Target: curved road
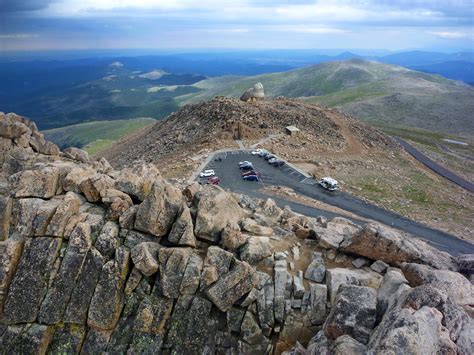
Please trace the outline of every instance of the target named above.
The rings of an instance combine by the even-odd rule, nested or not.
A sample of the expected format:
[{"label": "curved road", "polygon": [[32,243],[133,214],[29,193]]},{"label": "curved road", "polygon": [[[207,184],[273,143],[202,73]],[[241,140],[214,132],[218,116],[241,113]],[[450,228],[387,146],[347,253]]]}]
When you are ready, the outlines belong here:
[{"label": "curved road", "polygon": [[471,192],[474,192],[474,184],[455,174],[451,171],[445,168],[432,160],[418,150],[407,142],[399,137],[395,137],[399,144],[411,155],[430,169],[438,174],[443,177],[453,182],[463,188]]},{"label": "curved road", "polygon": [[[281,208],[288,204],[296,212],[310,216],[322,215],[333,218],[337,214],[317,209],[263,193],[259,190],[263,185],[286,186],[291,188],[297,193],[340,208],[358,215],[407,232],[425,240],[437,248],[455,255],[467,253],[474,253],[474,245],[447,233],[433,229],[397,214],[368,203],[344,192],[331,193],[321,188],[313,178],[308,178],[289,166],[284,166],[280,168],[276,168],[270,165],[263,159],[252,155],[245,151],[235,151],[216,154],[215,158],[220,158],[220,162],[213,159],[207,164],[206,169],[214,169],[216,173],[221,179],[221,186],[235,192],[249,195],[254,197],[263,198],[272,197]],[[262,172],[262,183],[244,181],[241,177],[241,173],[238,167],[238,161],[248,160],[252,162],[256,170]],[[364,222],[354,220],[355,222],[360,224]]]}]

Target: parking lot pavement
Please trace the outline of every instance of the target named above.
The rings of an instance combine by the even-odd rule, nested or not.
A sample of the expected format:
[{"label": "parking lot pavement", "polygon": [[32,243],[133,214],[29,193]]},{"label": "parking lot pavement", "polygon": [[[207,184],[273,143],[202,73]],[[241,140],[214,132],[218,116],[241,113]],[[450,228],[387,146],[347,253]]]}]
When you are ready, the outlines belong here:
[{"label": "parking lot pavement", "polygon": [[[238,193],[246,194],[252,197],[263,198],[272,197],[281,208],[288,204],[296,212],[311,216],[317,213],[321,215],[328,215],[327,211],[320,210],[269,195],[258,190],[265,186],[285,186],[291,188],[297,193],[334,206],[368,219],[374,220],[412,234],[426,241],[439,249],[455,255],[466,253],[474,253],[474,245],[447,233],[430,228],[414,221],[366,202],[342,191],[330,192],[320,187],[315,179],[305,176],[290,166],[274,167],[262,158],[255,156],[244,150],[238,150],[229,152],[223,152],[215,155],[204,169],[213,169],[221,179],[220,186]],[[248,181],[243,180],[238,165],[242,161],[249,161],[253,163],[254,169],[262,174],[260,182]],[[197,179],[205,183],[208,178],[202,179]]]}]

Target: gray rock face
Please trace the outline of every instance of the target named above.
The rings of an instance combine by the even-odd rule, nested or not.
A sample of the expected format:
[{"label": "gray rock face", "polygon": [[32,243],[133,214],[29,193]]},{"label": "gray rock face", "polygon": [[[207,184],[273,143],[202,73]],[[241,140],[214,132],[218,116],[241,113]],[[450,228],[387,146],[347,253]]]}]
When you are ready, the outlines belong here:
[{"label": "gray rock face", "polygon": [[339,336],[335,341],[333,346],[335,355],[366,355],[367,349],[365,345],[359,342],[348,335]]},{"label": "gray rock face", "polygon": [[216,186],[207,185],[194,196],[197,203],[197,211],[195,227],[195,234],[198,238],[212,242],[219,242],[222,230],[230,223],[238,223],[243,217],[243,211],[240,207],[235,199],[229,194]]},{"label": "gray rock face", "polygon": [[322,324],[326,318],[327,312],[327,286],[319,284],[310,284],[310,303],[308,311],[308,317],[311,323],[311,324],[318,325]]},{"label": "gray rock face", "polygon": [[381,260],[392,265],[399,265],[403,262],[415,262],[429,265],[435,268],[457,271],[457,265],[450,255],[435,248],[418,239],[403,233],[378,224],[368,224],[351,236],[346,237],[340,248],[343,252],[356,254],[367,257],[373,260]]},{"label": "gray rock face", "polygon": [[227,311],[240,298],[247,293],[251,291],[252,288],[256,286],[258,280],[257,279],[255,271],[250,265],[245,262],[240,262],[236,261],[230,272],[224,275],[207,290],[206,293],[209,299],[223,312]]},{"label": "gray rock face", "polygon": [[208,248],[206,257],[204,261],[204,265],[202,274],[201,279],[201,289],[203,290],[207,287],[213,283],[217,281],[217,279],[226,274],[227,274],[234,259],[233,254],[215,246],[212,246]]},{"label": "gray rock face", "polygon": [[192,253],[186,266],[180,287],[180,293],[184,295],[192,295],[196,293],[199,287],[203,265],[203,261],[200,256],[195,253]]},{"label": "gray rock face", "polygon": [[17,266],[19,262],[23,247],[24,242],[20,240],[16,240],[8,239],[8,240],[0,242],[0,310],[2,310],[7,294],[10,283],[16,271]]},{"label": "gray rock face", "polygon": [[180,191],[173,186],[163,181],[159,181],[154,184],[149,194],[139,206],[135,220],[135,229],[160,237],[168,234],[183,203],[183,197]]},{"label": "gray rock face", "polygon": [[92,298],[103,267],[103,259],[99,252],[92,248],[88,252],[70,299],[69,303],[63,318],[63,321],[67,323],[81,324],[85,324],[86,322],[89,306]]},{"label": "gray rock face", "polygon": [[124,300],[124,288],[129,266],[129,259],[130,255],[129,251],[122,247],[119,247],[116,252],[115,259],[108,262],[104,265],[96,288],[90,304],[88,315],[87,323],[91,328],[107,330],[114,328],[119,319]]},{"label": "gray rock face", "polygon": [[6,197],[0,196],[0,241],[4,240],[9,236],[10,222],[12,209],[13,201],[10,197]]},{"label": "gray rock face", "polygon": [[61,243],[60,239],[45,237],[30,239],[25,242],[24,249],[14,277],[11,283],[4,307],[2,321],[9,324],[34,322],[37,317],[40,305],[47,291],[47,286]]},{"label": "gray rock face", "polygon": [[160,279],[161,290],[166,297],[173,298],[177,298],[180,294],[181,285],[186,269],[187,265],[192,253],[192,249],[188,248],[161,248],[158,253],[159,257]]},{"label": "gray rock face", "polygon": [[469,280],[462,275],[458,273],[446,270],[437,270],[424,265],[409,263],[404,263],[402,266],[402,271],[412,287],[428,284],[439,290],[443,291],[450,296],[458,304],[464,306],[470,306],[474,305],[474,287]]},{"label": "gray rock face", "polygon": [[250,344],[255,344],[261,341],[262,331],[259,326],[255,318],[252,313],[247,311],[243,319],[241,326],[241,331],[243,335],[243,339]]},{"label": "gray rock face", "polygon": [[380,260],[378,260],[374,262],[370,267],[372,270],[381,274],[385,273],[385,272],[389,266],[389,265]]},{"label": "gray rock face", "polygon": [[50,324],[54,324],[61,321],[75,286],[75,282],[81,271],[84,261],[91,246],[90,226],[85,223],[78,223],[72,233],[69,242],[65,255],[61,263],[60,269],[56,275],[42,304],[38,318],[41,323]]},{"label": "gray rock face", "polygon": [[107,259],[112,259],[114,256],[116,248],[118,248],[120,244],[119,237],[118,239],[119,232],[119,228],[116,223],[111,221],[107,221],[104,225],[99,235],[96,240],[95,245],[96,249]]},{"label": "gray rock face", "polygon": [[313,254],[313,258],[310,264],[306,270],[304,276],[307,279],[316,282],[322,282],[324,279],[326,270],[323,258],[321,253],[314,252]]},{"label": "gray rock face", "polygon": [[334,340],[343,335],[347,335],[364,344],[367,344],[370,335],[375,325],[376,317],[376,307],[377,303],[375,290],[367,287],[348,285],[341,285],[337,294],[334,304],[329,315],[324,324],[324,330],[326,337]]},{"label": "gray rock face", "polygon": [[372,271],[368,271],[359,269],[354,269],[334,268],[332,269],[327,269],[326,276],[326,283],[328,288],[329,298],[332,304],[334,303],[337,291],[341,285],[346,285],[367,286],[375,288],[378,288],[382,280],[382,276],[379,274]]},{"label": "gray rock face", "polygon": [[274,265],[275,281],[275,295],[274,308],[275,320],[280,323],[282,323],[284,319],[285,313],[285,299],[286,285],[289,274],[287,270],[287,260],[277,260]]},{"label": "gray rock face", "polygon": [[388,309],[379,325],[371,336],[368,346],[369,352],[378,353],[459,353],[469,353],[472,349],[472,340],[466,340],[464,331],[470,326],[470,320],[466,313],[452,302],[449,297],[429,286],[420,286],[403,292],[400,298]]},{"label": "gray rock face", "polygon": [[384,276],[379,288],[377,292],[377,316],[378,322],[389,307],[390,308],[395,301],[400,297],[401,293],[410,288],[410,286],[408,286],[408,282],[402,273],[399,269],[389,269]]},{"label": "gray rock face", "polygon": [[182,210],[176,221],[175,221],[168,237],[168,240],[172,243],[181,246],[196,247],[196,239],[194,235],[194,229],[191,214],[189,208],[185,205]]}]

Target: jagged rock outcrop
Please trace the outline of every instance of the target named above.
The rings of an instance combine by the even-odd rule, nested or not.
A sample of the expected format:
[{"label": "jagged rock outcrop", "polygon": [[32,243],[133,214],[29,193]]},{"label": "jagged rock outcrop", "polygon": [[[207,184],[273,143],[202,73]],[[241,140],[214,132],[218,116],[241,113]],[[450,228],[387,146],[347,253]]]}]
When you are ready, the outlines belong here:
[{"label": "jagged rock outcrop", "polygon": [[[272,200],[262,201],[234,195],[214,186],[181,185],[163,179],[154,165],[141,163],[116,172],[105,159],[92,162],[81,151],[72,149],[63,154],[44,141],[31,122],[14,115],[0,115],[2,171],[0,179],[0,353],[148,353],[216,353],[267,354],[284,352],[304,354],[422,353],[420,352],[472,354],[473,324],[470,317],[473,295],[472,284],[451,265],[451,257],[420,244],[401,233],[368,226],[361,228],[344,219],[313,219],[280,209]],[[466,275],[470,269],[469,258],[462,259],[456,264]],[[355,261],[360,256],[365,256],[361,263]]]}]

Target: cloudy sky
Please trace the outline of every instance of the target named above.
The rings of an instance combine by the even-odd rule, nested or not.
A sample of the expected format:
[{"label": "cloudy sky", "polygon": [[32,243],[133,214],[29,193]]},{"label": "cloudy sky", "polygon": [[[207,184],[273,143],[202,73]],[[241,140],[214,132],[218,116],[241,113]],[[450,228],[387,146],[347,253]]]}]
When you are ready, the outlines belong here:
[{"label": "cloudy sky", "polygon": [[171,49],[176,48],[313,48],[352,48],[367,49],[371,48],[395,50],[408,49],[436,49],[442,51],[473,49],[474,37],[474,0],[279,0],[122,0],[0,0],[0,50],[79,49],[140,48]]}]

